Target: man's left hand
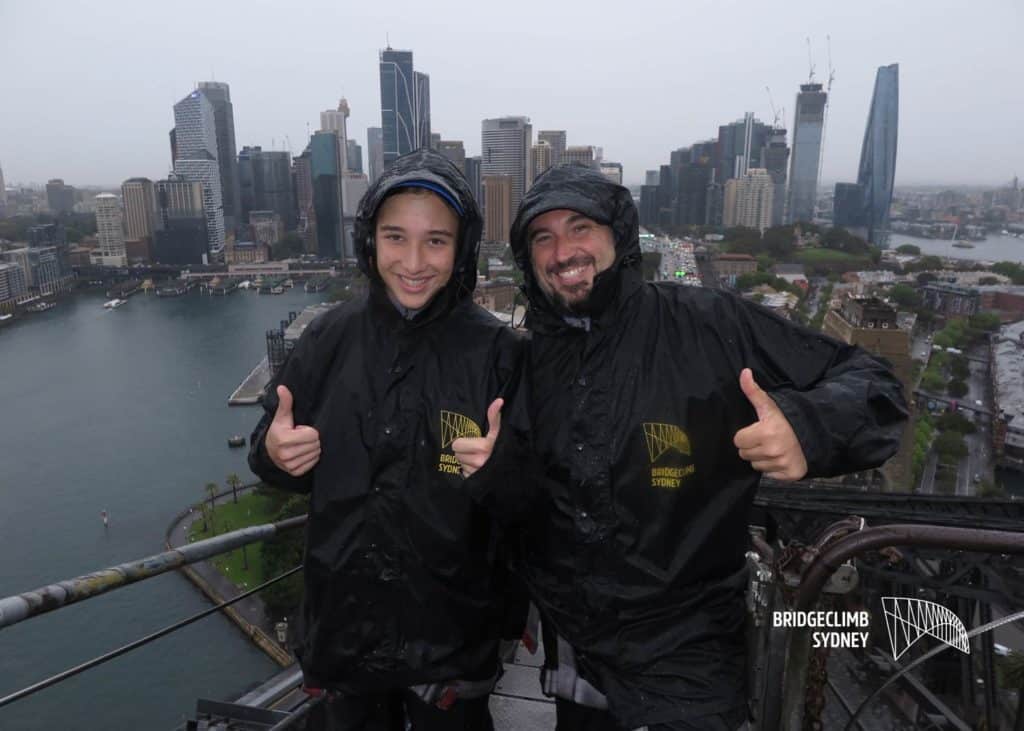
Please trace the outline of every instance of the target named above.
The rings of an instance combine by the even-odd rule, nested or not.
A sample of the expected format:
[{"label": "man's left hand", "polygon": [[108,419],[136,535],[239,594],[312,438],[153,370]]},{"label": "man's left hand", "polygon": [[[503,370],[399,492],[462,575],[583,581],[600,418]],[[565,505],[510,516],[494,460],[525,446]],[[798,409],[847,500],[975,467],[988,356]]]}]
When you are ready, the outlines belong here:
[{"label": "man's left hand", "polygon": [[781,481],[795,481],[805,476],[808,468],[803,450],[791,426],[782,411],[771,397],[757,385],[749,368],[744,368],[740,375],[740,387],[756,411],[757,422],[738,431],[734,438],[734,445],[738,448],[740,457],[751,464],[754,469],[773,479]]}]

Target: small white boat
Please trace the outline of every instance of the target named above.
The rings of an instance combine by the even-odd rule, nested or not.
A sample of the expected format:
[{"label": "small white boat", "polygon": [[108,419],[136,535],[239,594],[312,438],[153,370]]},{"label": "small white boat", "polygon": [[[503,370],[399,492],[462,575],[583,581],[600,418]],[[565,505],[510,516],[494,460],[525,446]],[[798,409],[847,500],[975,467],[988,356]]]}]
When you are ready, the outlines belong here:
[{"label": "small white boat", "polygon": [[103,304],[103,307],[107,309],[114,309],[121,306],[128,301],[124,299],[116,298],[115,299],[108,301]]}]

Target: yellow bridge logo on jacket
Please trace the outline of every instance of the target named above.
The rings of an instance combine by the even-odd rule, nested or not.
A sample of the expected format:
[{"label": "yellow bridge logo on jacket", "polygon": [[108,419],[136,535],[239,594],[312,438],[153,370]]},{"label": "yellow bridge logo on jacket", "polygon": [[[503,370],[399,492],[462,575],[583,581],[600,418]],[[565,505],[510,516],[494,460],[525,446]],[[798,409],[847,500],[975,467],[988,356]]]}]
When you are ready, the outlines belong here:
[{"label": "yellow bridge logo on jacket", "polygon": [[445,410],[441,410],[440,414],[441,428],[441,447],[442,451],[439,456],[438,471],[449,474],[461,474],[461,465],[455,455],[443,450],[449,450],[453,441],[459,438],[468,437],[482,437],[481,428],[471,419],[459,413]]},{"label": "yellow bridge logo on jacket", "polygon": [[642,426],[651,464],[651,487],[674,489],[679,488],[685,478],[693,474],[695,470],[693,464],[686,465],[678,464],[683,457],[689,457],[691,453],[689,438],[680,427],[670,424],[645,422]]}]

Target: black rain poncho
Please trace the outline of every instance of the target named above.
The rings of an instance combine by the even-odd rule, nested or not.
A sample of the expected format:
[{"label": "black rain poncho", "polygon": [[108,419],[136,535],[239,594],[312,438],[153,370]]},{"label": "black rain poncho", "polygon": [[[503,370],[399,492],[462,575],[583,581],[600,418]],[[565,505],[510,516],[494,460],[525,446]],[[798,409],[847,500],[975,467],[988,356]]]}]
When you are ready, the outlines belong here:
[{"label": "black rain poncho", "polygon": [[[861,350],[796,325],[759,306],[719,290],[641,281],[637,210],[627,189],[588,169],[566,165],[546,171],[525,196],[512,228],[512,244],[530,302],[527,324],[532,333],[521,398],[507,416],[492,460],[470,480],[479,498],[500,516],[521,518],[523,539],[516,565],[546,621],[575,648],[580,674],[607,696],[610,708],[624,728],[684,719],[701,728],[700,718],[716,713],[740,723],[745,716],[744,554],[748,547],[748,515],[760,475],[738,455],[733,436],[758,418],[739,386],[740,371],[747,366],[782,409],[803,447],[811,478],[877,467],[896,451],[907,415],[902,386],[885,364]],[[553,305],[539,288],[530,265],[527,226],[538,214],[570,208],[612,228],[616,244],[615,264],[596,277],[589,304],[589,326]],[[535,478],[522,478],[530,452],[534,457]]]},{"label": "black rain poncho", "polygon": [[[488,678],[495,672],[503,605],[503,572],[496,568],[496,533],[489,515],[468,498],[451,440],[487,431],[486,409],[512,375],[520,352],[519,338],[472,301],[481,224],[480,212],[462,175],[438,153],[419,151],[398,159],[368,191],[359,206],[356,231],[359,266],[370,281],[368,295],[330,310],[310,324],[265,393],[263,419],[253,433],[250,466],[257,475],[278,488],[311,493],[304,576],[305,594],[295,648],[309,686],[364,692],[421,683]],[[374,261],[374,217],[383,198],[414,178],[442,186],[463,208],[454,273],[448,285],[413,319],[404,319],[387,295]],[[264,437],[278,405],[277,385],[287,385],[294,397],[294,421],[318,429],[323,453],[313,471],[296,479],[279,470],[266,455]]]}]

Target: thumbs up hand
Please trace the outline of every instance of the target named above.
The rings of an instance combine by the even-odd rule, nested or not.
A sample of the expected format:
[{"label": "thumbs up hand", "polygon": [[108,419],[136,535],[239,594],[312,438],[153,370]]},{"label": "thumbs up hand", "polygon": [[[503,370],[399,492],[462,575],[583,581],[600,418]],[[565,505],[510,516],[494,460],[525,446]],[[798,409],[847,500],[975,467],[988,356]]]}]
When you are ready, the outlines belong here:
[{"label": "thumbs up hand", "polygon": [[501,411],[504,403],[503,399],[499,398],[493,401],[487,410],[488,428],[487,434],[482,437],[462,437],[452,441],[452,451],[461,464],[464,477],[468,477],[482,467],[488,460],[492,452],[500,431]]},{"label": "thumbs up hand", "polygon": [[293,396],[287,387],[280,385],[276,391],[279,399],[279,403],[273,419],[266,433],[265,444],[268,456],[277,467],[294,477],[298,477],[309,471],[318,462],[321,452],[319,433],[315,428],[303,425],[295,426],[293,412]]},{"label": "thumbs up hand", "polygon": [[756,384],[750,369],[746,368],[740,373],[740,387],[757,413],[757,422],[738,431],[734,438],[734,445],[738,448],[740,457],[749,462],[754,469],[773,479],[781,481],[795,481],[805,476],[808,470],[806,459],[799,441],[784,414],[772,398]]}]

